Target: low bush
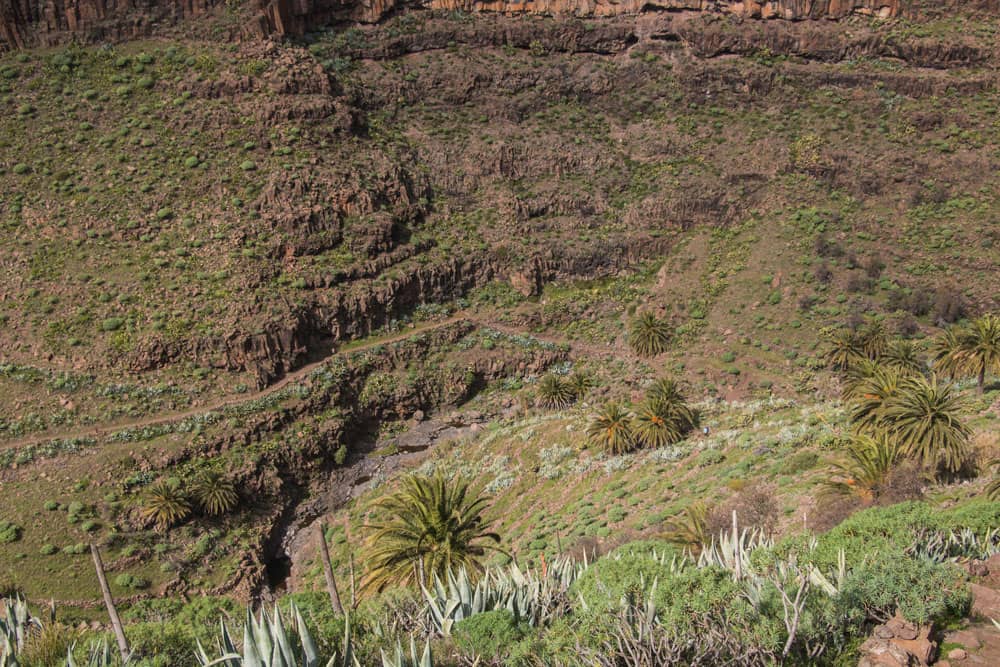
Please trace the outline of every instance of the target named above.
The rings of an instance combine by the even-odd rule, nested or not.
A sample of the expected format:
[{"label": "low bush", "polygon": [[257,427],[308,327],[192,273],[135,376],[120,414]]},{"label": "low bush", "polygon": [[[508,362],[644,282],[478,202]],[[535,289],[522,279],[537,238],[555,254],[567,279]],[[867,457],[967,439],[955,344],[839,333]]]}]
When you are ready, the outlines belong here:
[{"label": "low bush", "polygon": [[512,613],[505,609],[481,613],[460,621],[454,626],[453,637],[456,645],[467,657],[480,661],[476,664],[487,665],[501,665],[508,656],[512,646],[525,636],[527,629],[523,624],[519,624]]}]

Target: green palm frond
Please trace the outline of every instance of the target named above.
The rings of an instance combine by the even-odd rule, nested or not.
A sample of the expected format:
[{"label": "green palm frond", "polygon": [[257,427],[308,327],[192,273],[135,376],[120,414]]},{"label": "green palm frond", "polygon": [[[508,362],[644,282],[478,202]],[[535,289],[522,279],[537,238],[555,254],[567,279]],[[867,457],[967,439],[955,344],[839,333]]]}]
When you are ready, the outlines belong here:
[{"label": "green palm frond", "polygon": [[888,346],[888,335],[885,328],[884,321],[880,318],[869,318],[857,333],[857,337],[863,352],[869,359],[877,359],[885,352]]},{"label": "green palm frond", "polygon": [[635,445],[635,436],[633,430],[632,416],[626,408],[618,403],[611,402],[606,404],[593,418],[587,428],[587,435],[593,443],[601,447],[610,454],[617,455],[627,452],[633,449]]},{"label": "green palm frond", "polygon": [[952,327],[947,329],[934,339],[931,347],[932,361],[932,366],[935,372],[945,377],[953,379],[960,377],[963,373],[960,353],[959,327]]},{"label": "green palm frond", "polygon": [[487,497],[471,493],[468,484],[458,481],[449,481],[439,474],[432,477],[414,475],[404,478],[400,490],[376,500],[370,508],[383,518],[365,526],[371,531],[368,543],[368,574],[364,586],[380,590],[391,584],[409,585],[421,580],[430,581],[434,575],[443,576],[450,570],[455,571],[463,567],[472,572],[482,572],[481,560],[490,551],[503,551],[498,547],[500,536],[486,530],[487,522],[483,515],[488,503]]},{"label": "green palm frond", "polygon": [[948,384],[939,384],[934,376],[930,380],[917,376],[904,379],[896,393],[888,400],[883,413],[883,424],[888,433],[897,439],[904,453],[929,467],[943,466],[946,470],[954,472],[960,469],[968,457],[968,442],[971,431],[960,417],[964,404]]},{"label": "green palm frond", "polygon": [[880,495],[894,467],[903,455],[899,445],[892,437],[883,434],[875,437],[863,435],[855,436],[849,443],[847,449],[847,462],[833,466],[840,478],[828,482],[828,486],[836,492],[858,496],[867,501],[872,501]]},{"label": "green palm frond", "polygon": [[[904,378],[896,369],[876,364],[874,367],[870,367],[870,374],[855,381],[848,381],[845,394],[851,401],[851,417],[857,431],[862,432],[873,432],[881,426],[886,408],[890,400],[897,395]],[[869,369],[866,365],[861,365],[860,368]]]},{"label": "green palm frond", "polygon": [[699,553],[703,547],[711,542],[711,537],[708,533],[707,522],[710,508],[705,504],[700,502],[695,502],[684,509],[680,514],[673,517],[665,522],[665,530],[663,536],[666,540],[690,549],[694,553]]},{"label": "green palm frond", "polygon": [[[691,421],[689,417],[683,410],[679,410],[670,404],[647,399],[637,411],[634,422],[634,433],[638,444],[647,448],[658,448],[681,441],[691,426]],[[686,410],[686,405],[681,407]]]},{"label": "green palm frond", "polygon": [[905,340],[896,340],[887,346],[880,359],[883,364],[898,371],[903,374],[921,374],[925,372],[927,367],[918,347],[913,341]]},{"label": "green palm frond", "polygon": [[864,342],[857,333],[849,329],[841,328],[827,335],[827,346],[823,356],[827,364],[836,370],[846,371],[856,362],[866,357]]},{"label": "green palm frond", "polygon": [[669,345],[672,333],[668,320],[657,318],[653,313],[647,312],[633,320],[629,332],[629,343],[635,353],[644,357],[654,356],[667,350]]},{"label": "green palm frond", "polygon": [[980,392],[984,389],[985,379],[988,374],[1000,375],[1000,315],[987,314],[974,320],[958,334],[958,346],[955,353],[959,367],[965,372],[977,379],[977,385]]},{"label": "green palm frond", "polygon": [[546,375],[540,380],[537,390],[538,399],[542,406],[547,408],[558,409],[564,408],[572,404],[576,397],[573,389],[567,381],[556,375],[551,373]]},{"label": "green palm frond", "polygon": [[581,399],[585,397],[588,392],[595,386],[595,382],[592,376],[588,373],[577,371],[572,374],[568,380],[568,384],[577,399]]},{"label": "green palm frond", "polygon": [[151,485],[147,491],[143,505],[140,510],[141,515],[145,518],[154,522],[158,530],[165,530],[187,518],[191,511],[191,504],[186,493],[182,490],[178,481],[172,480],[161,480]]},{"label": "green palm frond", "polygon": [[220,473],[213,471],[209,471],[202,474],[197,478],[193,487],[193,494],[198,504],[204,513],[211,515],[220,515],[230,512],[236,507],[238,500],[238,495],[232,481]]},{"label": "green palm frond", "polygon": [[993,501],[1000,501],[1000,459],[994,459],[988,466],[997,469],[993,480],[986,486],[985,493],[987,498]]}]

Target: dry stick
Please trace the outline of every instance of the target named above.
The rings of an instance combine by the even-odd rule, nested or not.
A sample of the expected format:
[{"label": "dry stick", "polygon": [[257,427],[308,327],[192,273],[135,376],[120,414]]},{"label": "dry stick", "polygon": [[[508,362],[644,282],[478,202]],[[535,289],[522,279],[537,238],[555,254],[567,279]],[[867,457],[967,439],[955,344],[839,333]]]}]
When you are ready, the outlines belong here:
[{"label": "dry stick", "polygon": [[123,662],[127,662],[130,655],[130,648],[119,617],[112,598],[110,589],[107,582],[101,557],[98,549],[95,544],[91,543],[90,546],[99,582],[103,595],[105,604],[115,633],[118,646]]},{"label": "dry stick", "polygon": [[319,526],[320,552],[327,588],[334,612],[338,614],[343,614],[343,609],[336,583],[326,540],[326,524],[320,521]]}]

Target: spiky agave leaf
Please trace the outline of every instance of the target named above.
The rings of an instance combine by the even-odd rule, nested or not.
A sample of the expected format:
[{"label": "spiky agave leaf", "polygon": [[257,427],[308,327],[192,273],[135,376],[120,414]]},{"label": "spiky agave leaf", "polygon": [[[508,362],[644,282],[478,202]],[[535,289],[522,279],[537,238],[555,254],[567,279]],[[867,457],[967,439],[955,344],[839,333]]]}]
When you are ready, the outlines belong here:
[{"label": "spiky agave leaf", "polygon": [[635,445],[635,436],[633,430],[632,415],[622,404],[614,402],[609,402],[593,417],[587,429],[587,434],[592,443],[601,447],[610,454],[619,455],[632,450]]},{"label": "spiky agave leaf", "polygon": [[629,343],[635,353],[641,356],[654,356],[663,352],[668,349],[672,333],[668,320],[657,318],[652,312],[646,312],[634,319],[629,330]]},{"label": "spiky agave leaf", "polygon": [[953,472],[958,471],[968,458],[968,442],[971,431],[961,418],[963,404],[950,385],[938,383],[936,378],[911,377],[904,380],[898,392],[889,399],[883,414],[884,428],[895,438],[906,455],[917,459],[929,467],[943,466],[947,470]]},{"label": "spiky agave leaf", "polygon": [[193,486],[193,494],[203,512],[210,515],[221,515],[231,511],[237,506],[238,496],[234,484],[230,479],[221,473],[214,471],[207,471],[199,475]]},{"label": "spiky agave leaf", "polygon": [[560,409],[569,406],[575,398],[574,391],[567,381],[555,374],[549,373],[544,376],[538,384],[537,393],[540,404],[547,408]]},{"label": "spiky agave leaf", "polygon": [[160,480],[149,487],[146,493],[144,502],[140,511],[142,516],[153,521],[159,530],[165,530],[187,518],[191,511],[191,504],[186,494],[177,480]]},{"label": "spiky agave leaf", "polygon": [[484,514],[489,501],[487,496],[472,494],[468,484],[457,480],[451,482],[439,474],[432,477],[414,475],[404,478],[400,490],[376,500],[371,507],[382,519],[369,523],[368,556],[369,572],[364,585],[379,590],[390,584],[410,584],[421,578],[428,580],[434,575],[444,576],[449,571],[464,567],[473,572],[482,571],[481,559],[490,551],[504,552],[499,548],[500,536],[487,530]]}]

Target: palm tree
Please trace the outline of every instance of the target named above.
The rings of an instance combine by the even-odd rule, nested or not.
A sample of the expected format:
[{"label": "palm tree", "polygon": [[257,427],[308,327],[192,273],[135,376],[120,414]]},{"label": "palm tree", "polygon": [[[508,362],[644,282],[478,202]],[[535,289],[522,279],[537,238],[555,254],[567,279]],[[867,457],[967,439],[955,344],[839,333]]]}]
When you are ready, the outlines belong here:
[{"label": "palm tree", "polygon": [[863,327],[859,330],[857,335],[864,353],[871,359],[877,359],[883,354],[888,345],[888,336],[882,319],[878,318],[868,318]]},{"label": "palm tree", "polygon": [[464,568],[470,572],[481,572],[483,568],[480,561],[490,550],[501,552],[499,535],[486,530],[486,520],[483,515],[488,503],[488,497],[471,493],[467,483],[447,480],[438,473],[433,477],[414,475],[404,478],[401,489],[374,502],[370,508],[385,519],[366,526],[370,530],[368,559],[369,573],[364,585],[379,591],[391,584],[407,585],[416,582],[424,583],[436,575],[443,578],[447,572]]},{"label": "palm tree", "polygon": [[641,356],[654,356],[663,352],[668,348],[671,336],[671,329],[669,324],[666,320],[657,318],[652,312],[646,312],[635,319],[632,323],[629,333],[629,342],[634,352]]},{"label": "palm tree", "polygon": [[886,408],[890,401],[898,394],[903,378],[897,370],[876,364],[872,369],[870,375],[848,384],[845,394],[852,400],[851,417],[857,431],[862,432],[871,432],[879,428],[883,421]]},{"label": "palm tree", "polygon": [[963,404],[950,385],[938,383],[934,376],[929,380],[920,376],[904,378],[897,393],[889,399],[882,413],[882,426],[898,443],[904,453],[930,467],[943,466],[946,470],[954,472],[959,470],[968,457],[968,441],[971,429],[959,418]]},{"label": "palm tree", "polygon": [[995,501],[1000,501],[1000,459],[996,459],[989,463],[989,467],[998,468],[998,473],[995,477],[987,486],[985,490],[985,493],[988,499]]},{"label": "palm tree", "polygon": [[827,334],[828,344],[824,357],[827,363],[836,370],[845,371],[858,360],[866,357],[864,342],[857,333],[846,328],[842,328]]},{"label": "palm tree", "polygon": [[685,396],[678,382],[671,378],[664,377],[656,380],[646,393],[647,402],[654,402],[660,404],[681,419],[683,430],[688,430],[697,424],[698,419],[696,413],[687,405]]},{"label": "palm tree", "polygon": [[580,371],[576,371],[568,378],[568,384],[577,399],[583,399],[589,391],[595,384],[592,376],[588,373]]},{"label": "palm tree", "polygon": [[690,422],[684,417],[671,408],[670,404],[648,399],[642,404],[635,417],[634,435],[639,445],[649,448],[658,448],[681,441],[690,426]]},{"label": "palm tree", "polygon": [[932,346],[932,366],[935,372],[951,379],[956,379],[961,376],[963,372],[961,358],[959,354],[960,343],[958,327],[950,327],[942,332],[939,336],[934,339]]},{"label": "palm tree", "polygon": [[926,364],[922,357],[916,344],[912,341],[899,339],[889,344],[881,356],[879,360],[887,366],[905,374],[922,374],[926,369]]},{"label": "palm tree", "polygon": [[957,351],[961,368],[977,378],[978,393],[983,393],[987,373],[1000,375],[1000,315],[987,314],[972,321],[959,335],[959,345]]},{"label": "palm tree", "polygon": [[202,511],[209,515],[220,515],[230,512],[237,506],[238,496],[232,481],[219,472],[211,471],[206,471],[197,478],[193,487],[193,495]]},{"label": "palm tree", "polygon": [[701,502],[694,502],[687,507],[679,514],[667,520],[665,524],[665,531],[663,536],[666,540],[688,548],[695,554],[701,551],[702,547],[710,542],[712,538],[708,532],[708,516],[710,511],[708,506]]},{"label": "palm tree", "polygon": [[186,493],[181,489],[179,481],[175,479],[161,480],[150,486],[146,493],[146,498],[140,512],[145,519],[154,521],[157,529],[163,531],[188,517],[191,511],[191,505]]},{"label": "palm tree", "polygon": [[569,383],[555,374],[549,373],[543,377],[539,383],[537,392],[540,403],[547,408],[560,409],[569,406],[575,398],[575,394]]},{"label": "palm tree", "polygon": [[895,465],[901,457],[901,450],[896,440],[885,434],[875,437],[871,437],[863,435],[855,436],[849,444],[847,450],[848,462],[834,466],[841,479],[828,482],[828,486],[835,492],[858,496],[867,502],[872,502],[880,495]]},{"label": "palm tree", "polygon": [[628,410],[619,403],[609,402],[594,416],[587,429],[587,435],[593,443],[602,447],[610,454],[617,455],[625,453],[633,449],[635,445],[635,439],[632,426],[632,417]]}]

